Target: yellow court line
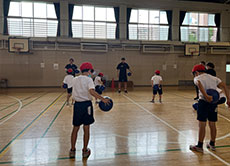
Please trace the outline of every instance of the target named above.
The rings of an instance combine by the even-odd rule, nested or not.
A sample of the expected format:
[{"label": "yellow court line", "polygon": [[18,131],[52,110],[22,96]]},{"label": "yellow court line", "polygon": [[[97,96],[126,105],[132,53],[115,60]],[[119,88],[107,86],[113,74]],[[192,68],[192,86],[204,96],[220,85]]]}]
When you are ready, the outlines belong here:
[{"label": "yellow court line", "polygon": [[56,100],[56,101],[51,104],[40,116],[41,117],[39,117],[34,121],[32,122],[30,126],[23,131],[21,135],[16,138],[14,142],[13,142],[0,154],[0,158],[5,155],[5,153],[9,150],[11,146],[15,144],[17,141],[18,138],[20,138],[27,132],[24,132],[29,130],[27,129],[30,129],[33,125],[34,127],[35,121],[36,123],[38,119],[39,120],[52,106],[54,106],[63,95],[62,93]]}]

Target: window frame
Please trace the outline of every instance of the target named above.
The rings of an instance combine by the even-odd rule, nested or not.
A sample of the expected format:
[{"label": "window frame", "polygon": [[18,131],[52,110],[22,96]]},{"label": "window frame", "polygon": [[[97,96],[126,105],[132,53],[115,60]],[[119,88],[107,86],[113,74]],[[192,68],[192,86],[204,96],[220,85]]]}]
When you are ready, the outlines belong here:
[{"label": "window frame", "polygon": [[[19,5],[19,12],[20,16],[11,16],[13,15],[9,16],[8,14],[7,19],[20,19],[21,24],[23,24],[23,19],[27,19],[31,22],[32,26],[29,28],[31,28],[30,30],[30,34],[32,31],[32,35],[30,36],[24,36],[23,33],[23,27],[20,33],[22,33],[22,35],[12,35],[15,36],[32,37],[43,37],[45,36],[38,36],[34,35],[36,34],[35,30],[36,28],[35,23],[36,25],[36,20],[44,20],[46,21],[45,26],[46,24],[46,32],[45,30],[46,34],[45,37],[52,37],[56,37],[57,33],[57,31],[56,30],[55,36],[49,36],[48,33],[49,35],[48,25],[48,21],[56,21],[57,23],[57,28],[58,26],[58,20],[56,15],[56,18],[49,18],[48,15],[48,8],[47,6],[50,5],[54,5],[53,3],[49,2],[45,2],[29,1],[12,1],[10,2],[15,2],[19,3],[20,7]],[[35,3],[42,3],[46,4],[46,14],[46,18],[44,18],[34,17],[34,12],[35,6],[34,8]],[[22,16],[22,2],[28,2],[32,3],[32,17],[29,16],[29,17]],[[10,11],[10,8],[9,9]],[[8,22],[9,24],[9,21]],[[9,25],[8,26],[9,28]]]},{"label": "window frame", "polygon": [[[193,42],[195,41],[189,41],[189,33],[189,28],[197,28],[197,41],[195,42],[213,42],[217,42],[217,38],[216,37],[216,41],[207,40],[209,41],[202,40],[202,41],[200,39],[200,34],[201,36],[200,31],[202,30],[199,30],[203,28],[208,30],[208,40],[210,36],[209,35],[209,28],[213,28],[218,30],[218,27],[213,25],[209,25],[207,26],[203,25],[199,25],[200,20],[200,14],[208,14],[208,18],[210,14],[211,16],[211,14],[214,15],[214,13],[196,12],[198,11],[187,11],[186,14],[189,13],[189,14],[192,13],[197,13],[198,15],[198,20],[197,18],[198,24],[198,25],[184,24],[182,23],[181,27],[180,25],[180,34],[182,38],[182,32],[181,28],[186,27],[188,28],[187,32],[188,36],[184,37],[187,38],[188,38],[188,40],[180,40],[183,42]],[[209,18],[208,20],[208,25],[209,23]],[[186,18],[186,15],[185,16]]]},{"label": "window frame", "polygon": [[[166,23],[161,23],[160,19],[161,15],[160,13],[162,12],[166,12],[166,10],[153,9],[139,8],[135,8],[133,9],[132,10],[137,10],[137,20],[136,22],[132,22],[130,21],[129,24],[127,25],[135,25],[137,27],[136,32],[137,30],[137,34],[136,39],[130,39],[130,29],[129,32],[129,40],[132,40],[143,41],[143,40],[139,38],[140,34],[139,36],[139,30],[138,28],[140,25],[143,26],[147,25],[148,31],[148,33],[147,40],[145,40],[144,41],[169,41],[169,39],[165,40],[161,40],[160,37],[160,28],[161,26],[166,27],[167,27],[168,31],[167,37],[168,36],[170,28],[170,27],[169,23],[165,24]],[[148,23],[139,23],[139,10],[147,10],[148,12]],[[159,26],[159,33],[158,40],[152,40],[150,35],[150,31],[151,27],[150,29],[151,25],[152,27],[157,26]],[[150,11],[158,11],[159,13],[159,23],[150,23]],[[131,12],[130,18],[131,21],[132,11]],[[167,13],[166,16],[167,18]],[[168,23],[168,20],[167,21]],[[129,29],[129,26],[128,27]]]},{"label": "window frame", "polygon": [[[79,23],[81,23],[82,27],[81,28],[82,32],[81,33],[81,37],[75,37],[72,38],[89,39],[94,39],[111,40],[116,40],[116,29],[117,21],[116,23],[115,13],[114,16],[114,21],[107,21],[107,8],[111,8],[114,9],[114,7],[110,6],[93,5],[88,5],[81,4],[77,5],[73,5],[75,6],[82,7],[81,13],[82,15],[82,19],[76,19],[72,18],[72,30],[73,28],[73,24],[74,22]],[[84,20],[84,13],[83,8],[84,6],[88,6],[93,7],[94,16],[93,20]],[[84,37],[84,23],[87,23],[85,22],[93,23],[93,38],[89,37]],[[98,23],[104,23],[105,25],[105,38],[97,38],[96,30],[96,26],[94,26]],[[106,21],[98,20],[96,20],[96,10],[97,6],[99,8],[105,8],[106,10]],[[115,26],[114,38],[109,38],[107,37],[112,35],[108,35],[108,24],[114,24]],[[73,36],[74,36],[74,32],[73,31]],[[74,15],[74,12],[73,13]]]}]

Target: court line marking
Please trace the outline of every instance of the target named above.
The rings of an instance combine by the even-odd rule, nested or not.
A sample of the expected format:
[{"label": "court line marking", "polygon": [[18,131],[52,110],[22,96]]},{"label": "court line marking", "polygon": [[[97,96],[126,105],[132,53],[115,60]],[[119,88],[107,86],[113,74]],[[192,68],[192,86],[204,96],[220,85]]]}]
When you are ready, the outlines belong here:
[{"label": "court line marking", "polygon": [[[3,123],[0,123],[0,126],[2,124],[8,120],[17,113],[17,110],[13,111],[12,112],[4,116],[4,117],[0,118],[1,121],[3,119],[7,117],[10,116],[7,120],[4,121]],[[21,107],[22,108],[26,107],[28,105],[39,99],[40,98],[48,93],[47,93],[42,94],[42,95],[33,100],[26,104]],[[12,116],[10,116],[11,114]],[[15,113],[15,114],[14,114]],[[12,114],[13,114],[13,115]]]},{"label": "court line marking", "polygon": [[[230,137],[230,133],[226,134],[226,135],[216,138],[216,140],[221,140],[227,138],[229,135]],[[221,114],[219,113],[218,112],[218,116],[224,119],[229,122],[230,122],[230,119],[229,119]],[[183,95],[173,94],[176,96],[189,99],[189,97]],[[226,110],[220,107],[217,108],[219,109]],[[203,141],[207,143],[209,141],[207,140],[205,141]]]},{"label": "court line marking", "polygon": [[9,149],[9,147],[15,143],[14,141],[18,138],[22,137],[25,133],[26,130],[29,129],[36,120],[40,118],[39,117],[44,115],[44,113],[48,111],[56,102],[60,99],[64,92],[62,92],[57,98],[40,113],[39,114],[39,115],[35,117],[37,118],[35,118],[20,132],[12,139],[11,140],[7,145],[0,150],[0,159]]},{"label": "court line marking", "polygon": [[[185,135],[177,129],[168,123],[157,116],[145,108],[139,104],[137,103],[129,97],[125,95],[121,94],[130,101],[135,104],[140,108],[149,114],[163,123],[167,126],[169,127],[183,136],[187,139],[186,135]],[[230,166],[230,163],[227,162],[218,156],[211,152],[205,147],[204,150],[211,155],[223,163],[228,166]]]},{"label": "court line marking", "polygon": [[[49,164],[51,162],[53,162],[61,160],[71,160],[82,159],[81,157],[77,156],[78,157],[74,159],[69,157],[65,157],[51,158],[48,160],[48,163],[36,163],[37,164],[43,165],[44,164]],[[5,164],[28,164],[30,163],[25,163],[24,159],[23,161],[4,161],[0,162],[0,165]],[[138,153],[136,152],[125,152],[123,153],[114,153],[115,156],[124,155],[135,155]],[[156,152],[170,152],[177,151],[181,151],[184,149],[167,149],[165,150],[159,150]],[[230,145],[225,145],[221,146],[216,146],[216,148],[227,148],[225,147],[229,148],[230,146]],[[37,161],[34,160],[30,160],[35,162]],[[95,159],[98,160],[102,160],[100,159]],[[92,161],[96,161],[94,160],[89,160]],[[80,162],[82,161],[78,161],[76,162]],[[141,153],[140,156],[142,155]],[[107,157],[106,159],[108,159]]]},{"label": "court line marking", "polygon": [[48,131],[51,127],[59,115],[63,109],[66,103],[66,101],[65,101],[61,108],[60,108],[58,112],[53,119],[45,131],[40,138],[38,142],[37,144],[36,142],[36,144],[33,148],[31,153],[28,158],[30,158],[32,155],[34,153],[41,142],[43,138],[44,138]]},{"label": "court line marking", "polygon": [[[13,114],[11,114],[12,115],[7,118],[1,122],[0,122],[0,125],[1,125],[10,119],[9,119],[12,118],[13,116],[16,115],[21,109],[22,108],[22,103],[21,100],[15,97],[12,96],[8,96],[10,98],[17,100],[19,104],[19,106],[18,109]],[[2,118],[0,120],[2,120]],[[4,117],[3,117],[4,118]]]},{"label": "court line marking", "polygon": [[[19,102],[16,102],[12,104],[5,107],[1,109],[0,108],[0,112],[8,108],[17,104]],[[19,99],[22,101],[26,100],[39,93],[36,93],[23,99]]]}]

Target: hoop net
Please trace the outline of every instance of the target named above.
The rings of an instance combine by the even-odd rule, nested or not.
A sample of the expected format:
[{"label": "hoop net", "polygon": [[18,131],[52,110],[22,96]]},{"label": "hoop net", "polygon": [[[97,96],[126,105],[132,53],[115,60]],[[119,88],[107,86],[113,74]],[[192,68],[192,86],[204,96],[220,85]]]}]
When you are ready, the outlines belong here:
[{"label": "hoop net", "polygon": [[13,47],[14,50],[15,48],[15,53],[18,54],[20,53],[21,49],[20,47]]},{"label": "hoop net", "polygon": [[198,53],[198,51],[192,51],[191,53],[191,57],[192,56]]}]

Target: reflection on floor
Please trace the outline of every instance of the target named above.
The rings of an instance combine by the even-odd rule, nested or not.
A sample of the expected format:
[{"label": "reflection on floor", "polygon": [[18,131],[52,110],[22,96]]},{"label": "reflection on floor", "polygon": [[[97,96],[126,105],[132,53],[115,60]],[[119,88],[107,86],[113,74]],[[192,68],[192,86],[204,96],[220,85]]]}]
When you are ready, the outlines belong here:
[{"label": "reflection on floor", "polygon": [[[72,126],[72,118],[73,106],[65,106],[66,93],[61,89],[9,89],[0,91],[0,165],[88,165],[121,165],[123,166],[130,165],[134,166],[139,165],[197,165],[230,165],[230,112],[224,104],[219,107],[219,120],[217,124],[218,131],[217,140],[217,151],[213,152],[205,150],[204,154],[191,152],[188,147],[197,142],[198,126],[196,119],[196,113],[192,107],[195,91],[187,89],[182,90],[175,87],[164,87],[163,103],[156,102],[151,104],[151,88],[136,88],[128,93],[105,92],[104,95],[109,96],[113,99],[114,106],[111,111],[106,113],[99,110],[98,106],[94,104],[94,113],[96,121],[91,127],[91,137],[89,145],[92,151],[91,156],[86,160],[82,160],[81,150],[83,143],[83,134],[82,130],[79,132],[77,144],[77,152],[76,159],[69,159],[68,152],[70,148],[70,137]],[[209,129],[207,128],[206,140],[209,141]]]}]

